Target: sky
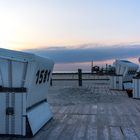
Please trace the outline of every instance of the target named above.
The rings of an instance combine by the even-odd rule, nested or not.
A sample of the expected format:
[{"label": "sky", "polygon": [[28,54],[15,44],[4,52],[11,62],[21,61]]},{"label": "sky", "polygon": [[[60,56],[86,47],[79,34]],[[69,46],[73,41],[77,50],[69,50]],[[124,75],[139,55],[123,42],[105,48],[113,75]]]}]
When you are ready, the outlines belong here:
[{"label": "sky", "polygon": [[140,17],[140,0],[0,0],[0,47],[9,49],[20,50],[35,53],[39,55],[52,58],[56,63],[76,63],[84,64],[92,60],[98,61],[130,58],[132,59],[140,56]]},{"label": "sky", "polygon": [[91,43],[104,44],[120,43],[135,42],[140,43],[140,17],[139,19],[140,11],[140,0],[0,0],[0,46],[5,48],[21,50],[32,48],[44,47],[53,46],[62,46],[67,45],[71,47],[80,44],[87,44]]}]

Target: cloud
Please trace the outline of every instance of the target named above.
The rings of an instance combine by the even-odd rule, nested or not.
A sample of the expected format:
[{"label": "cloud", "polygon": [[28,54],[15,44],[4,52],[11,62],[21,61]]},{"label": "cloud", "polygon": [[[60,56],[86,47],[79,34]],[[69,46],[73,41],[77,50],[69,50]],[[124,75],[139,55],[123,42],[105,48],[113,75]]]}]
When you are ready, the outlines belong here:
[{"label": "cloud", "polygon": [[136,57],[140,56],[140,45],[119,45],[107,46],[103,46],[95,45],[97,46],[91,45],[83,45],[75,48],[65,47],[53,47],[38,49],[34,49],[26,50],[26,52],[31,52],[44,57],[48,57],[52,59],[57,63],[61,63],[78,62],[83,62],[92,61],[90,60],[98,61],[114,59],[123,59],[132,57]]}]

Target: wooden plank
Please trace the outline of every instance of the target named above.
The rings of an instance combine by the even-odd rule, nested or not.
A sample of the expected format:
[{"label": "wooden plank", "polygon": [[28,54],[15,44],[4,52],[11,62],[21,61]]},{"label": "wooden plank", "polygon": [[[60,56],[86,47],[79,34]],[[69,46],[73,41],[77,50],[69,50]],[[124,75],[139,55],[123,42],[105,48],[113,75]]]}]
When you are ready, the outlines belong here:
[{"label": "wooden plank", "polygon": [[85,106],[81,105],[76,105],[74,111],[73,110],[72,114],[86,114],[84,113],[86,105]]},{"label": "wooden plank", "polygon": [[123,135],[124,133],[124,138],[127,140],[139,140],[139,139],[136,134],[134,130],[135,129],[133,129],[129,127],[126,128],[122,127]]},{"label": "wooden plank", "polygon": [[97,130],[97,139],[100,140],[109,140],[110,138],[109,128],[106,126],[102,127],[104,126],[100,127],[98,127]]},{"label": "wooden plank", "polygon": [[79,115],[69,115],[71,116],[67,122],[66,123],[70,125],[73,125],[77,123],[78,121],[78,119]]},{"label": "wooden plank", "polygon": [[108,125],[111,126],[115,126],[113,127],[117,126],[121,126],[120,118],[116,115],[112,114],[113,115],[109,115],[108,118]]},{"label": "wooden plank", "polygon": [[54,113],[58,113],[58,112],[60,109],[60,107],[58,106],[51,106],[51,108],[53,112]]},{"label": "wooden plank", "polygon": [[91,105],[91,109],[90,110],[91,114],[97,114],[97,105]]},{"label": "wooden plank", "polygon": [[114,107],[115,106],[117,106],[111,103],[106,105],[107,107],[107,112],[109,115],[116,114]]},{"label": "wooden plank", "polygon": [[76,128],[74,133],[73,138],[75,140],[75,139],[79,139],[82,140],[83,139],[84,140],[85,138],[86,132],[86,128],[89,123],[89,121],[88,116],[90,115],[77,115],[77,123],[75,123]]},{"label": "wooden plank", "polygon": [[110,132],[111,140],[124,140],[124,138],[120,128],[118,127],[110,127]]},{"label": "wooden plank", "polygon": [[133,127],[134,130],[138,138],[140,139],[140,126],[136,127]]},{"label": "wooden plank", "polygon": [[97,140],[97,128],[94,127],[90,125],[87,127],[86,135],[86,139],[84,140]]},{"label": "wooden plank", "polygon": [[61,107],[61,108],[58,113],[65,113],[65,111],[67,108],[68,107],[65,106]]},{"label": "wooden plank", "polygon": [[132,115],[135,115],[140,116],[140,111],[133,105],[132,107],[132,103],[130,107],[129,105],[129,109]]},{"label": "wooden plank", "polygon": [[44,139],[51,140],[57,140],[60,135],[63,131],[66,125],[61,123],[57,125],[51,130],[53,131],[50,131],[47,135],[45,132],[45,135],[40,137],[42,140],[46,140]]},{"label": "wooden plank", "polygon": [[106,104],[100,103],[98,105],[98,111],[97,109],[98,114],[105,114],[107,110]]},{"label": "wooden plank", "polygon": [[90,109],[92,108],[88,105],[85,105],[83,109],[84,113],[83,111],[83,114],[91,114]]},{"label": "wooden plank", "polygon": [[98,119],[97,121],[97,115],[89,115],[88,120],[89,118],[89,124],[87,125],[91,125],[93,127],[97,127],[97,123]]},{"label": "wooden plank", "polygon": [[122,108],[121,109],[122,105],[120,104],[116,104],[118,105],[114,106],[114,109],[119,116],[124,115],[124,112]]},{"label": "wooden plank", "polygon": [[55,116],[55,120],[56,120],[61,123],[62,123],[66,122],[64,121],[67,120],[68,115],[66,114],[59,114]]},{"label": "wooden plank", "polygon": [[135,127],[140,127],[140,116],[133,115],[129,115],[131,116],[128,116],[134,128]]},{"label": "wooden plank", "polygon": [[132,126],[132,123],[127,115],[122,115],[124,116],[120,116],[120,118],[121,126],[130,127]]},{"label": "wooden plank", "polygon": [[70,106],[69,111],[68,113],[73,114],[75,110],[76,106]]},{"label": "wooden plank", "polygon": [[[66,125],[62,132],[61,133],[57,139],[56,137],[56,140],[71,140],[74,134],[76,127],[75,125]],[[55,140],[55,139],[51,139],[54,140]]]},{"label": "wooden plank", "polygon": [[[60,131],[59,129],[59,125],[60,125],[62,124],[58,124],[58,128],[55,128],[53,131],[52,129],[51,135],[50,133],[48,137],[47,135],[47,139],[53,139],[51,140],[60,139],[65,139],[63,140],[67,139],[71,139],[71,137],[73,133],[74,129],[74,125],[76,122],[76,115],[65,115],[65,117],[61,120],[59,121],[62,123],[63,127],[60,127]],[[55,133],[54,135],[52,134]]]},{"label": "wooden plank", "polygon": [[75,131],[72,139],[75,140],[85,140],[86,132],[86,126],[81,123],[78,125],[77,126],[77,127]]},{"label": "wooden plank", "polygon": [[[75,102],[75,105],[69,105],[65,106],[66,102],[61,98],[60,99],[61,106],[55,104],[55,102],[60,102],[58,96],[54,97],[58,99],[52,99],[52,103],[56,106],[51,106],[54,113],[54,118],[52,123],[48,124],[40,130],[38,134],[31,138],[33,140],[58,140],[56,139],[63,140],[69,139],[80,140],[93,140],[91,139],[106,140],[110,139],[113,140],[119,140],[126,139],[135,140],[140,139],[140,101],[128,98],[124,91],[115,91],[109,90],[108,85],[94,84],[96,85],[87,85],[80,88],[80,90],[90,90],[93,94],[90,95],[93,96],[95,94],[99,95],[100,101],[94,103],[89,101],[83,102],[77,98],[77,102]],[[55,91],[53,88],[53,92],[55,92],[58,91],[60,96],[61,97],[61,91],[64,92],[64,87],[58,87]],[[13,138],[7,137],[4,139],[11,140],[9,139],[22,140],[20,139],[26,140],[26,138]],[[68,89],[65,91],[69,91],[69,86]],[[77,86],[76,89],[74,90],[78,90]],[[71,86],[70,90],[72,90]]]}]

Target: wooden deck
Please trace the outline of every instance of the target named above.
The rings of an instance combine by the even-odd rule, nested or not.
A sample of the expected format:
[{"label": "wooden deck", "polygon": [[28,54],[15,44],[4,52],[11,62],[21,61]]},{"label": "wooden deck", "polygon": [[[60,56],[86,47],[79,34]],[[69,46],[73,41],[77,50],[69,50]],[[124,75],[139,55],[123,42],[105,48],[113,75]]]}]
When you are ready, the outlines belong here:
[{"label": "wooden deck", "polygon": [[52,87],[48,96],[48,101],[50,102],[52,109],[54,113],[54,118],[46,125],[32,138],[1,137],[2,140],[22,140],[20,139],[26,140],[30,139],[35,140],[125,140],[136,140],[140,139],[140,100],[133,99],[129,98],[125,92],[121,91],[113,91],[109,89],[107,85],[102,85],[98,84],[93,86],[85,86],[80,88],[78,87]]}]

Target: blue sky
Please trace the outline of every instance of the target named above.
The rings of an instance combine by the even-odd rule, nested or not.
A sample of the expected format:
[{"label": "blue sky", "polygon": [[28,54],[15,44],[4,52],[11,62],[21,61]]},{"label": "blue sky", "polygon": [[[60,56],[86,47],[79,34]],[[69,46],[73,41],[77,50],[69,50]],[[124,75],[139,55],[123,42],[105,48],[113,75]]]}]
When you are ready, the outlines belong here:
[{"label": "blue sky", "polygon": [[140,17],[139,19],[140,11],[140,0],[0,0],[0,17],[1,21],[0,28],[0,46],[6,48],[21,50],[31,48],[45,47],[56,46],[61,46],[66,45],[71,46],[79,44],[86,44],[90,43],[105,44],[124,43],[131,42],[140,42]]},{"label": "blue sky", "polygon": [[85,63],[91,61],[92,59],[98,61],[109,60],[121,58],[126,58],[138,57],[140,53],[140,0],[0,0],[0,47],[31,52],[47,57],[51,57],[57,63]]}]

